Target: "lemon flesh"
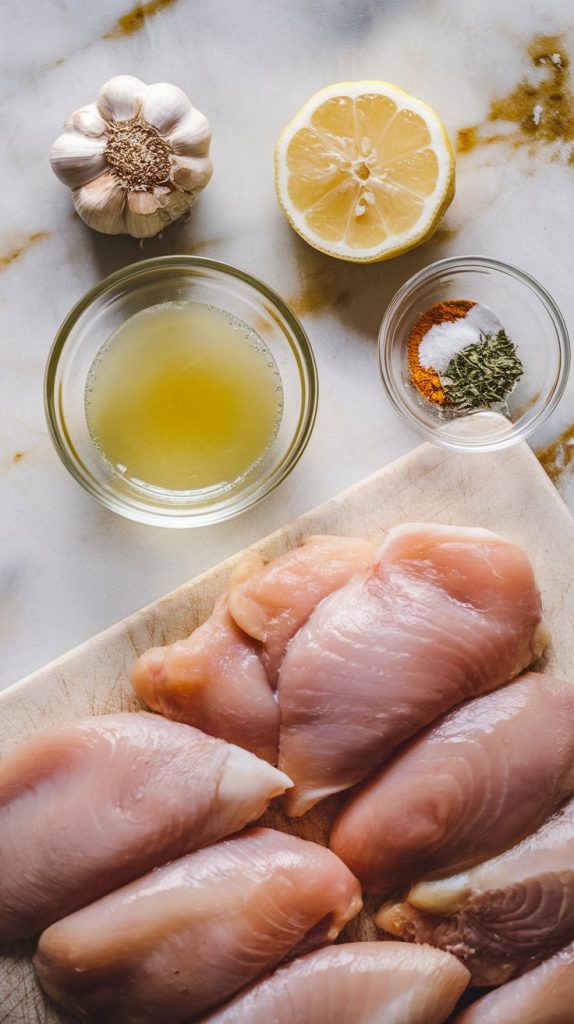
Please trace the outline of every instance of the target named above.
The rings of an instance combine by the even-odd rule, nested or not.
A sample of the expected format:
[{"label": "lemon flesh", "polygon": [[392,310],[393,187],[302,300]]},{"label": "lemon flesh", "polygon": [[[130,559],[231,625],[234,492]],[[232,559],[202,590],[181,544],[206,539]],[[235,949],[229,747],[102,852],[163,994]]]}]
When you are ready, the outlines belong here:
[{"label": "lemon flesh", "polygon": [[276,147],[276,183],[279,200],[293,228],[312,246],[338,258],[360,262],[371,262],[391,258],[422,242],[432,234],[454,194],[454,155],[445,129],[438,115],[426,104],[393,85],[382,82],[338,83],[314,95],[286,127]]}]

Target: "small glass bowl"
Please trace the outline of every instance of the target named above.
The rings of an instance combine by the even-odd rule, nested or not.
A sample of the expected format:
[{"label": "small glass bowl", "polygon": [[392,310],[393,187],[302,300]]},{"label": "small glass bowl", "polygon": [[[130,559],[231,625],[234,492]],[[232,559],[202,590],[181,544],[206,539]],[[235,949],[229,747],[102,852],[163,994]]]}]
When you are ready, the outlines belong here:
[{"label": "small glass bowl", "polygon": [[[166,256],[130,265],[104,279],[78,302],[61,325],[48,359],[45,378],[45,407],[50,434],[63,464],[83,487],[107,507],[124,516],[147,524],[175,527],[205,526],[232,517],[255,504],[285,479],[300,458],[310,438],[316,414],[318,395],[317,371],[312,349],[302,325],[279,295],[255,277],[226,264],[194,256]],[[98,452],[87,426],[85,407],[85,385],[92,361],[110,335],[132,315],[155,304],[192,300],[218,307],[240,318],[262,338],[275,360],[280,375],[283,392],[283,412],[277,435],[265,456],[239,480],[227,485],[191,491],[172,491],[138,485],[115,472]]]},{"label": "small glass bowl", "polygon": [[[564,390],[570,368],[570,347],[567,329],[561,313],[549,293],[528,274],[503,262],[479,256],[460,256],[435,262],[408,280],[394,296],[385,313],[379,333],[378,355],[383,384],[394,407],[407,423],[435,443],[448,448],[483,451],[506,447],[526,438],[543,423],[556,406]],[[490,307],[498,316],[511,340],[515,343],[525,371],[505,402],[489,410],[503,415],[449,411],[424,398],[411,382],[407,359],[407,345],[410,332],[418,316],[437,302],[455,299],[473,300]]]}]

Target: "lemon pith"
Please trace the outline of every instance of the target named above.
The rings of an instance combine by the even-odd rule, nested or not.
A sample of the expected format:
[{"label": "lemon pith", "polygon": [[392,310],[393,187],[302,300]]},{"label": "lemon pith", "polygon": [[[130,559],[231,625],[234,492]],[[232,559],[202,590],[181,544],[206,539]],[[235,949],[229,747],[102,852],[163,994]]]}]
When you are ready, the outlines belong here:
[{"label": "lemon pith", "polygon": [[279,201],[292,227],[312,246],[333,256],[356,262],[372,262],[394,257],[431,236],[454,195],[454,155],[445,129],[438,115],[424,103],[388,82],[365,81],[332,85],[311,97],[280,135],[275,154],[276,184]]}]

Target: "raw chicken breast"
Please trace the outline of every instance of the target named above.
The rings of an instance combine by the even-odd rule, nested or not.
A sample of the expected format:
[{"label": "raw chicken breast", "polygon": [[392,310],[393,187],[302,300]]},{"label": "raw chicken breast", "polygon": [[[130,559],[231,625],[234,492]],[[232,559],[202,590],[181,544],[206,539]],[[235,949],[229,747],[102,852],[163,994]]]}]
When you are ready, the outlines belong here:
[{"label": "raw chicken breast", "polygon": [[454,957],[436,950],[393,942],[357,942],[320,950],[281,968],[205,1020],[205,1024],[443,1024],[468,982],[468,972]]},{"label": "raw chicken breast", "polygon": [[300,816],[325,796],[344,790],[370,775],[401,743],[451,707],[472,696],[499,687],[538,657],[548,640],[542,624],[540,599],[529,560],[518,546],[485,530],[415,524],[392,530],[375,565],[323,600],[290,643],[280,672],[279,689],[281,721],[279,766],[296,782],[286,804],[291,816]]},{"label": "raw chicken breast", "polygon": [[471,970],[473,985],[489,985],[500,984],[530,968],[574,939],[574,801],[570,801],[560,812],[548,821],[535,833],[507,852],[467,871],[442,880],[417,883],[409,892],[403,904],[386,904],[377,915],[377,924],[386,931],[406,939],[429,943],[456,954]]},{"label": "raw chicken breast", "polygon": [[283,792],[290,781],[270,765],[239,748],[207,736],[194,729],[143,712],[103,716],[37,733],[0,762],[0,943],[30,936],[58,919],[162,863],[238,830],[261,814],[273,796]]},{"label": "raw chicken breast", "polygon": [[289,551],[265,564],[259,556],[249,553],[232,575],[228,595],[229,609],[236,623],[250,636],[262,643],[262,657],[271,684],[276,685],[278,672],[288,643],[321,600],[347,582],[353,575],[365,569],[375,558],[375,546],[367,540],[350,537],[322,535],[305,538],[299,547]]},{"label": "raw chicken breast", "polygon": [[420,878],[459,870],[503,850],[538,827],[574,790],[574,685],[531,672],[498,690],[465,703],[434,724],[401,749],[395,758],[353,796],[335,823],[330,840],[331,849],[342,858],[369,891],[390,893]]},{"label": "raw chicken breast", "polygon": [[453,1024],[540,1024],[574,1024],[574,943],[524,975],[489,993],[454,1018]]},{"label": "raw chicken breast", "polygon": [[361,909],[360,886],[348,870],[329,850],[312,843],[268,829],[252,829],[234,838],[175,861],[52,926],[41,938],[34,964],[45,991],[63,1005],[104,1024],[183,1024],[226,998],[288,956],[333,940],[348,920]]},{"label": "raw chicken breast", "polygon": [[136,693],[150,707],[171,719],[195,726],[210,734],[234,743],[275,764],[278,756],[279,728],[279,709],[257,649],[258,645],[238,628],[229,613],[226,600],[220,599],[209,619],[187,638],[163,647],[151,648],[140,657],[133,670],[132,681]]}]

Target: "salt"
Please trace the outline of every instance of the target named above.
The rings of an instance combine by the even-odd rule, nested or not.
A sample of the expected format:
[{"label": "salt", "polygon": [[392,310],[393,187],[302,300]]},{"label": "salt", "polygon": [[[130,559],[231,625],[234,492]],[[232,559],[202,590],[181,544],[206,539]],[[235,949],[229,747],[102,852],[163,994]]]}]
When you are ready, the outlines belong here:
[{"label": "salt", "polygon": [[443,372],[456,354],[469,345],[478,344],[483,336],[489,334],[498,334],[504,327],[494,312],[488,307],[478,303],[471,307],[466,315],[454,321],[434,325],[424,336],[419,347],[419,361],[421,366],[427,369],[433,369],[439,374]]}]

